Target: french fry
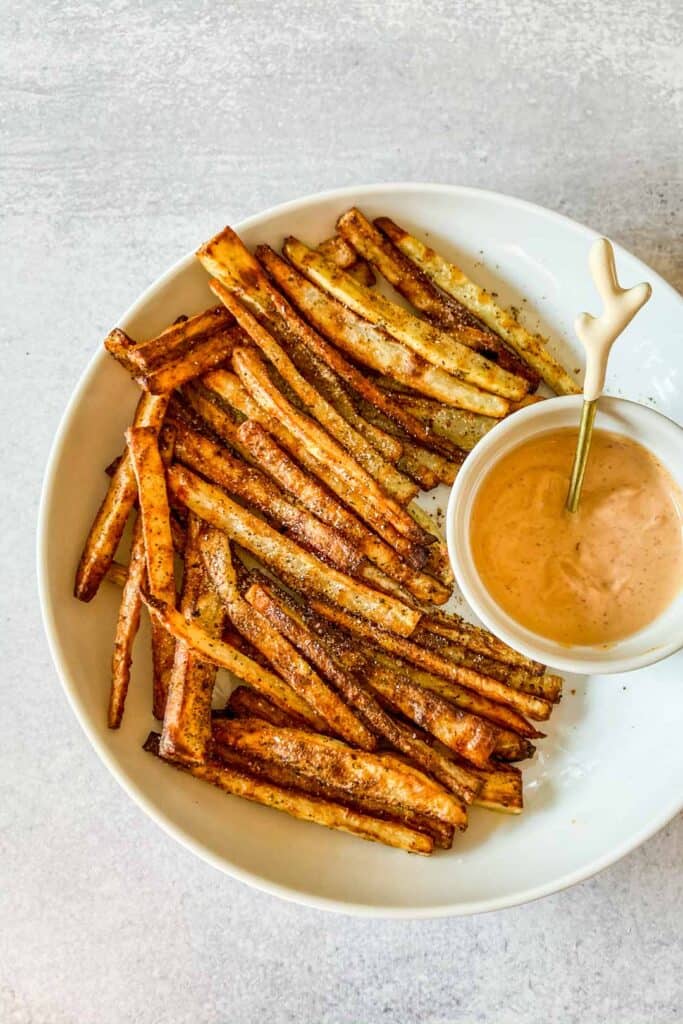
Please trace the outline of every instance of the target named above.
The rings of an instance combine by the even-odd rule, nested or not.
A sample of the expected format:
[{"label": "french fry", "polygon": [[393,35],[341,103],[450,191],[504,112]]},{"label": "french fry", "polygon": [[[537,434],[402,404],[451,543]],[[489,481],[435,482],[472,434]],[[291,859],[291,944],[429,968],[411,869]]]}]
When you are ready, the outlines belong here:
[{"label": "french fry", "polygon": [[301,545],[342,571],[353,575],[357,574],[363,557],[338,531],[324,523],[308,512],[291,504],[277,485],[255,468],[246,465],[210,439],[182,423],[177,424],[176,459],[242,500],[288,530],[291,536]]},{"label": "french fry", "polygon": [[304,472],[276,443],[259,422],[247,421],[238,428],[238,437],[259,465],[317,517],[337,529],[383,572],[403,585],[419,600],[439,604],[448,599],[450,592],[429,576],[413,569],[402,562],[395,550],[380,538],[338,501],[315,477]]},{"label": "french fry", "polygon": [[[472,801],[478,789],[476,782],[465,772],[442,757],[427,744],[416,739],[384,710],[372,694],[359,680],[345,657],[344,664],[339,663],[340,649],[331,644],[329,629],[325,639],[319,638],[304,622],[293,606],[273,585],[259,576],[257,582],[247,590],[246,599],[266,617],[343,695],[348,702],[358,710],[373,729],[399,751],[413,760],[420,768],[433,776],[467,804]],[[364,669],[364,660],[360,659],[358,667]]]},{"label": "french fry", "polygon": [[[216,761],[200,765],[183,765],[176,762],[164,762],[216,786],[227,793],[244,798],[287,813],[296,818],[350,833],[361,838],[383,843],[412,853],[429,854],[433,849],[433,842],[430,837],[395,822],[384,821],[353,811],[345,806],[310,797],[297,791],[284,788],[254,777]],[[144,748],[151,753],[158,754],[158,736],[150,734]]]},{"label": "french fry", "polygon": [[315,423],[297,410],[271,382],[264,364],[256,352],[239,347],[233,354],[233,365],[243,385],[271,418],[278,418],[301,446],[306,445],[318,462],[326,466],[330,475],[338,479],[337,490],[341,489],[347,502],[354,501],[354,508],[360,505],[366,507],[366,516],[385,539],[395,547],[410,563],[419,568],[428,555],[423,545],[431,543],[431,538],[417,526],[401,506],[329,435]]},{"label": "french fry", "polygon": [[373,626],[342,609],[314,598],[310,602],[310,607],[317,613],[357,635],[373,640],[380,647],[452,682],[457,683],[507,706],[535,720],[545,720],[550,716],[551,705],[546,701],[514,689],[500,682],[463,667],[455,665],[413,642]]},{"label": "french fry", "polygon": [[482,786],[475,801],[477,805],[488,809],[511,814],[520,814],[523,809],[523,796],[522,775],[518,770],[510,769],[490,768],[485,770],[475,769],[482,782]]},{"label": "french fry", "polygon": [[295,588],[306,592],[324,594],[375,622],[381,622],[386,628],[395,630],[402,635],[410,635],[419,621],[421,613],[386,595],[381,594],[329,567],[288,539],[279,535],[268,525],[237,505],[216,487],[203,481],[190,471],[175,465],[167,473],[171,492],[189,508],[210,524],[227,533],[232,539],[264,562]]},{"label": "french fry", "polygon": [[[174,552],[164,466],[159,448],[156,429],[150,427],[135,427],[127,429],[126,438],[137,485],[150,593],[160,600],[175,606],[176,596],[174,569]],[[163,719],[169,680],[175,655],[175,645],[171,637],[153,621],[152,628],[153,695],[153,712],[156,718]]]},{"label": "french fry", "polygon": [[356,750],[338,740],[303,730],[275,727],[256,719],[214,720],[214,735],[217,741],[245,755],[279,763],[304,775],[331,784],[344,791],[352,798],[363,795],[390,807],[394,806],[432,817],[457,828],[466,826],[466,818],[461,804],[441,786],[417,769],[389,754],[377,754]]},{"label": "french fry", "polygon": [[539,675],[530,673],[524,669],[513,666],[473,652],[460,645],[451,644],[435,634],[425,633],[421,640],[422,644],[453,663],[467,667],[505,683],[515,688],[539,697],[552,703],[559,703],[562,693],[562,678],[556,675],[548,674]]},{"label": "french fry", "polygon": [[163,394],[180,387],[211,369],[226,362],[236,345],[244,343],[246,337],[238,327],[228,326],[211,335],[201,338],[184,353],[174,360],[163,365],[149,373],[136,374],[135,379],[142,388],[153,394]]},{"label": "french fry", "polygon": [[491,295],[468,279],[462,270],[387,218],[379,218],[375,223],[391,240],[403,254],[416,263],[419,268],[447,294],[458,300],[485,324],[495,332],[535,370],[552,390],[559,394],[575,394],[581,391],[575,380],[547,350],[546,340],[527,331],[511,314],[497,305]]},{"label": "french fry", "polygon": [[342,269],[348,269],[354,265],[358,259],[358,254],[353,247],[343,236],[338,233],[318,244],[317,250],[336,265]]},{"label": "french fry", "polygon": [[[386,416],[404,430],[406,434],[420,443],[456,460],[461,457],[457,449],[433,436],[430,431],[424,428],[420,421],[384,392],[365,374],[345,358],[343,354],[301,319],[284,299],[280,299],[277,311],[284,331],[290,339],[294,339],[322,361],[368,403]],[[317,295],[323,305],[337,306],[335,300],[329,299],[289,264],[267,246],[258,246],[256,255],[271,277],[294,303],[312,293],[314,305]],[[388,339],[390,347],[398,344]]]},{"label": "french fry", "polygon": [[305,776],[274,760],[261,760],[238,753],[233,749],[216,740],[214,748],[216,758],[228,765],[287,789],[294,789],[320,799],[330,800],[348,807],[355,812],[366,813],[378,819],[399,822],[407,827],[430,836],[436,848],[450,849],[453,843],[454,827],[437,819],[394,806],[388,807],[383,803],[368,797],[364,794],[357,794],[350,798],[346,792],[330,782]]},{"label": "french fry", "polygon": [[291,388],[303,405],[304,411],[324,429],[347,453],[397,501],[407,503],[416,495],[417,489],[410,480],[398,472],[392,464],[388,462],[337,411],[298,371],[295,365],[271,335],[230,291],[218,281],[212,281],[209,286],[235,317],[240,325]]},{"label": "french fry", "polygon": [[[375,653],[375,665],[369,670],[368,683],[372,683],[373,673],[385,667],[437,694],[457,707],[492,722],[500,730],[507,730],[527,739],[533,739],[543,735],[517,711],[490,698],[405,661],[380,651]],[[497,739],[496,752],[501,748]]]},{"label": "french fry", "polygon": [[110,582],[122,588],[125,586],[129,568],[128,566],[113,560],[107,572],[106,579]]},{"label": "french fry", "polygon": [[182,356],[202,338],[220,333],[234,322],[226,309],[222,305],[204,311],[198,314],[175,323],[158,335],[146,341],[136,343],[130,356],[139,373],[149,373]]},{"label": "french fry", "polygon": [[426,571],[432,574],[451,590],[454,581],[454,577],[449,558],[447,546],[440,527],[434,518],[416,502],[411,502],[407,510],[420,527],[431,534],[435,538],[435,542],[431,545],[425,567]]},{"label": "french fry", "polygon": [[[96,515],[88,535],[77,570],[74,591],[76,598],[87,602],[92,599],[113,560],[127,520],[135,502],[137,494],[135,477],[129,455],[126,450],[109,484],[107,493]],[[143,394],[139,400],[134,419],[134,427],[152,427],[158,432],[166,412],[168,397]]]},{"label": "french fry", "polygon": [[371,223],[364,216],[357,208],[351,208],[338,219],[337,230],[353,247],[359,255],[367,260],[417,309],[432,323],[514,374],[526,378],[535,389],[541,379],[516,354],[505,347],[497,335],[482,325],[469,311],[453,298],[438,290],[426,275]]},{"label": "french fry", "polygon": [[429,473],[435,482],[432,486],[439,482],[451,486],[466,454],[460,448],[450,459],[432,448],[416,442],[410,438],[401,430],[400,426],[365,400],[361,399],[360,408],[362,413],[371,424],[397,437],[400,441],[403,449],[401,458],[398,463],[399,468],[411,475],[416,472]]},{"label": "french fry", "polygon": [[[449,334],[416,317],[402,307],[360,284],[318,253],[310,249],[292,235],[286,239],[283,249],[286,256],[304,275],[372,323],[382,328],[425,360],[463,380],[471,386],[496,394],[506,399],[518,400],[528,392],[528,382],[493,363]],[[463,333],[473,329],[463,328]]]},{"label": "french fry", "polygon": [[[306,317],[315,330],[356,361],[421,393],[452,406],[499,418],[505,416],[509,410],[509,404],[506,400],[470,386],[451,374],[423,359],[408,347],[399,342],[384,330],[367,321],[329,294],[275,254],[270,248],[262,246],[257,249],[259,258],[280,288]],[[401,419],[404,429],[418,440],[423,440],[409,428],[406,420]],[[364,396],[391,415],[388,408],[377,403],[376,399],[364,392]]]},{"label": "french fry", "polygon": [[[211,737],[211,703],[216,674],[216,665],[200,659],[185,641],[176,642],[173,666],[170,675],[160,743],[160,756],[188,763],[203,763],[207,758]],[[191,515],[189,519],[181,607],[181,611],[187,621],[193,622],[215,640],[221,637],[225,615],[220,600],[207,583],[199,549],[200,520]]]},{"label": "french fry", "polygon": [[[400,394],[400,400],[404,407],[413,415],[424,422],[426,426],[439,436],[446,438],[465,451],[470,451],[499,421],[491,416],[485,416],[462,409],[458,409],[430,399],[419,396],[413,392]],[[387,378],[380,378],[381,387],[391,388],[390,392],[393,396],[396,382]]]},{"label": "french fry", "polygon": [[[121,568],[123,573],[123,589],[117,621],[112,662],[112,676],[108,714],[108,727],[114,729],[119,728],[122,720],[126,698],[129,686],[133,644],[139,628],[141,604],[140,589],[145,580],[146,568],[144,542],[141,519],[139,515],[134,526],[129,565]],[[112,563],[108,572],[109,577],[116,563]]]},{"label": "french fry", "polygon": [[203,659],[223,668],[261,692],[285,711],[292,711],[316,729],[326,729],[326,723],[284,680],[232,645],[222,640],[211,637],[205,630],[191,622],[187,622],[181,612],[142,590],[143,600],[152,614],[176,640],[182,640]]},{"label": "french fry", "polygon": [[370,684],[376,691],[407,718],[433,735],[447,747],[478,767],[486,767],[495,747],[496,731],[484,720],[454,707],[438,696],[406,678],[387,671],[373,670]]},{"label": "french fry", "polygon": [[420,643],[422,635],[429,633],[441,636],[453,644],[460,645],[470,650],[498,661],[517,666],[524,669],[531,674],[538,675],[544,673],[545,667],[521,654],[487,631],[468,622],[456,614],[434,611],[423,617],[419,632],[414,639]]},{"label": "french fry", "polygon": [[522,761],[533,757],[536,748],[528,739],[511,730],[498,730],[494,760],[508,762]]},{"label": "french fry", "polygon": [[374,736],[338,696],[318,675],[290,643],[270,622],[240,596],[230,553],[230,543],[226,535],[215,529],[210,528],[203,531],[200,543],[200,549],[206,570],[235,627],[259,650],[271,665],[289,684],[326,722],[331,731],[363,749],[372,750],[376,745]]}]

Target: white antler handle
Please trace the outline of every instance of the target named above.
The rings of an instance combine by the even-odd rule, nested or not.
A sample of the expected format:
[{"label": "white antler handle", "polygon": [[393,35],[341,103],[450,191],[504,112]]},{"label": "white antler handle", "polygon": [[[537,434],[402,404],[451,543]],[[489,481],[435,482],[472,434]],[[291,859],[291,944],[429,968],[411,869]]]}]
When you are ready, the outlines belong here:
[{"label": "white antler handle", "polygon": [[587,313],[580,314],[575,321],[575,330],[586,351],[586,370],[584,388],[584,401],[594,401],[602,394],[609,354],[614,341],[624,330],[638,311],[650,299],[651,287],[648,283],[641,283],[629,289],[622,289],[617,279],[613,247],[607,238],[600,238],[592,246],[589,257],[589,265],[592,277],[603,303],[603,311],[597,318]]}]

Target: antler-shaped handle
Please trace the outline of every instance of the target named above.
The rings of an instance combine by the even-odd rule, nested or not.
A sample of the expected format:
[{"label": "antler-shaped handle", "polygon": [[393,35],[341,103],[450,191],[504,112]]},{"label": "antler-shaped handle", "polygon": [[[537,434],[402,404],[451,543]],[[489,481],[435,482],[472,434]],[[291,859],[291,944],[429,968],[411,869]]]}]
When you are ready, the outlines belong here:
[{"label": "antler-shaped handle", "polygon": [[592,246],[589,257],[589,265],[594,283],[603,302],[603,311],[597,318],[587,313],[580,314],[575,321],[575,330],[586,350],[586,370],[584,388],[584,401],[593,401],[602,395],[609,352],[615,340],[624,330],[638,311],[650,298],[651,286],[645,282],[628,289],[621,288],[617,279],[613,247],[607,238],[600,238]]}]

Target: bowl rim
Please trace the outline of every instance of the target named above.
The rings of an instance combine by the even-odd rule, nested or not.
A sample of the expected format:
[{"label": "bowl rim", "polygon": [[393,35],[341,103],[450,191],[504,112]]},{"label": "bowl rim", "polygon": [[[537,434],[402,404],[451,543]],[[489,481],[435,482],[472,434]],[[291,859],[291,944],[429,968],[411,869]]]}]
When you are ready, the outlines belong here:
[{"label": "bowl rim", "polygon": [[[474,562],[462,493],[468,489],[467,506],[469,510],[485,478],[500,459],[524,441],[506,445],[507,438],[525,424],[529,427],[527,440],[550,429],[549,419],[565,410],[576,409],[577,415],[583,403],[583,396],[579,394],[553,398],[528,406],[496,425],[476,446],[476,459],[469,457],[459,472],[449,496],[445,524],[449,557],[458,585],[471,609],[490,631],[528,657],[562,671],[579,675],[626,673],[655,664],[683,648],[683,623],[671,641],[632,655],[615,654],[612,658],[598,645],[581,646],[573,656],[571,648],[539,635],[537,644],[532,631],[518,623],[489,596],[491,606],[482,604],[476,589],[486,590]],[[617,396],[604,395],[600,400],[604,412],[626,407],[645,420],[657,421],[683,445],[683,427],[670,417],[647,405]],[[471,478],[488,456],[489,462],[486,470],[473,485]],[[618,642],[610,646],[617,650]],[[603,650],[603,658],[597,656]]]},{"label": "bowl rim", "polygon": [[[211,851],[151,802],[108,750],[91,724],[70,681],[50,599],[46,557],[49,531],[49,512],[60,459],[71,423],[93,376],[108,356],[99,347],[93,354],[73,389],[55,434],[46,463],[38,510],[36,545],[38,591],[42,617],[50,651],[60,682],[75,716],[95,751],[122,788],[144,812],[172,838],[211,866],[254,888],[285,900],[324,911],[375,919],[427,919],[464,916],[495,911],[521,905],[564,890],[599,873],[632,851],[665,826],[683,807],[683,795],[675,796],[637,831],[605,853],[551,881],[527,887],[509,895],[456,903],[445,902],[428,906],[381,906],[317,896],[270,880],[233,864]],[[235,231],[242,232],[276,215],[295,212],[314,202],[354,198],[357,202],[381,192],[436,194],[487,199],[539,215],[589,239],[600,237],[600,233],[573,219],[535,203],[497,191],[452,184],[408,182],[384,182],[365,185],[353,185],[309,194],[269,207],[234,224]],[[195,252],[193,248],[151,283],[116,322],[123,327],[147,304],[158,290],[195,261]],[[649,266],[650,280],[676,300],[683,302],[678,292]],[[640,259],[622,246],[615,244],[615,250],[642,264]]]}]

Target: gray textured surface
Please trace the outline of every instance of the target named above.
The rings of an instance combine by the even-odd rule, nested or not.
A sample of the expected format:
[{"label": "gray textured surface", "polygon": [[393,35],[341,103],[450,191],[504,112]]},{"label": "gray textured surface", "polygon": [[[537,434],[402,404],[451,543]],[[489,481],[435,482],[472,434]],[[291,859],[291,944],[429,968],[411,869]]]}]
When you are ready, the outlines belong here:
[{"label": "gray textured surface", "polygon": [[98,2],[4,3],[0,185],[3,246],[1,343],[5,383],[1,440],[5,486],[2,508],[2,739],[0,753],[0,1020],[19,1024],[290,1021],[561,1022],[664,1022],[680,1020],[682,819],[612,869],[567,892],[515,911],[465,920],[379,923],[328,916],[266,898],[218,874],[172,842],[136,809],[94,756],[62,696],[43,638],[34,584],[34,519],[48,446],[68,396],[95,345],[124,307],[171,262],[222,224],[287,198],[340,184],[409,179],[475,184],[523,196],[582,219],[628,246],[673,282],[681,286],[680,108],[675,108],[681,23],[674,0],[549,2],[305,3]]}]

